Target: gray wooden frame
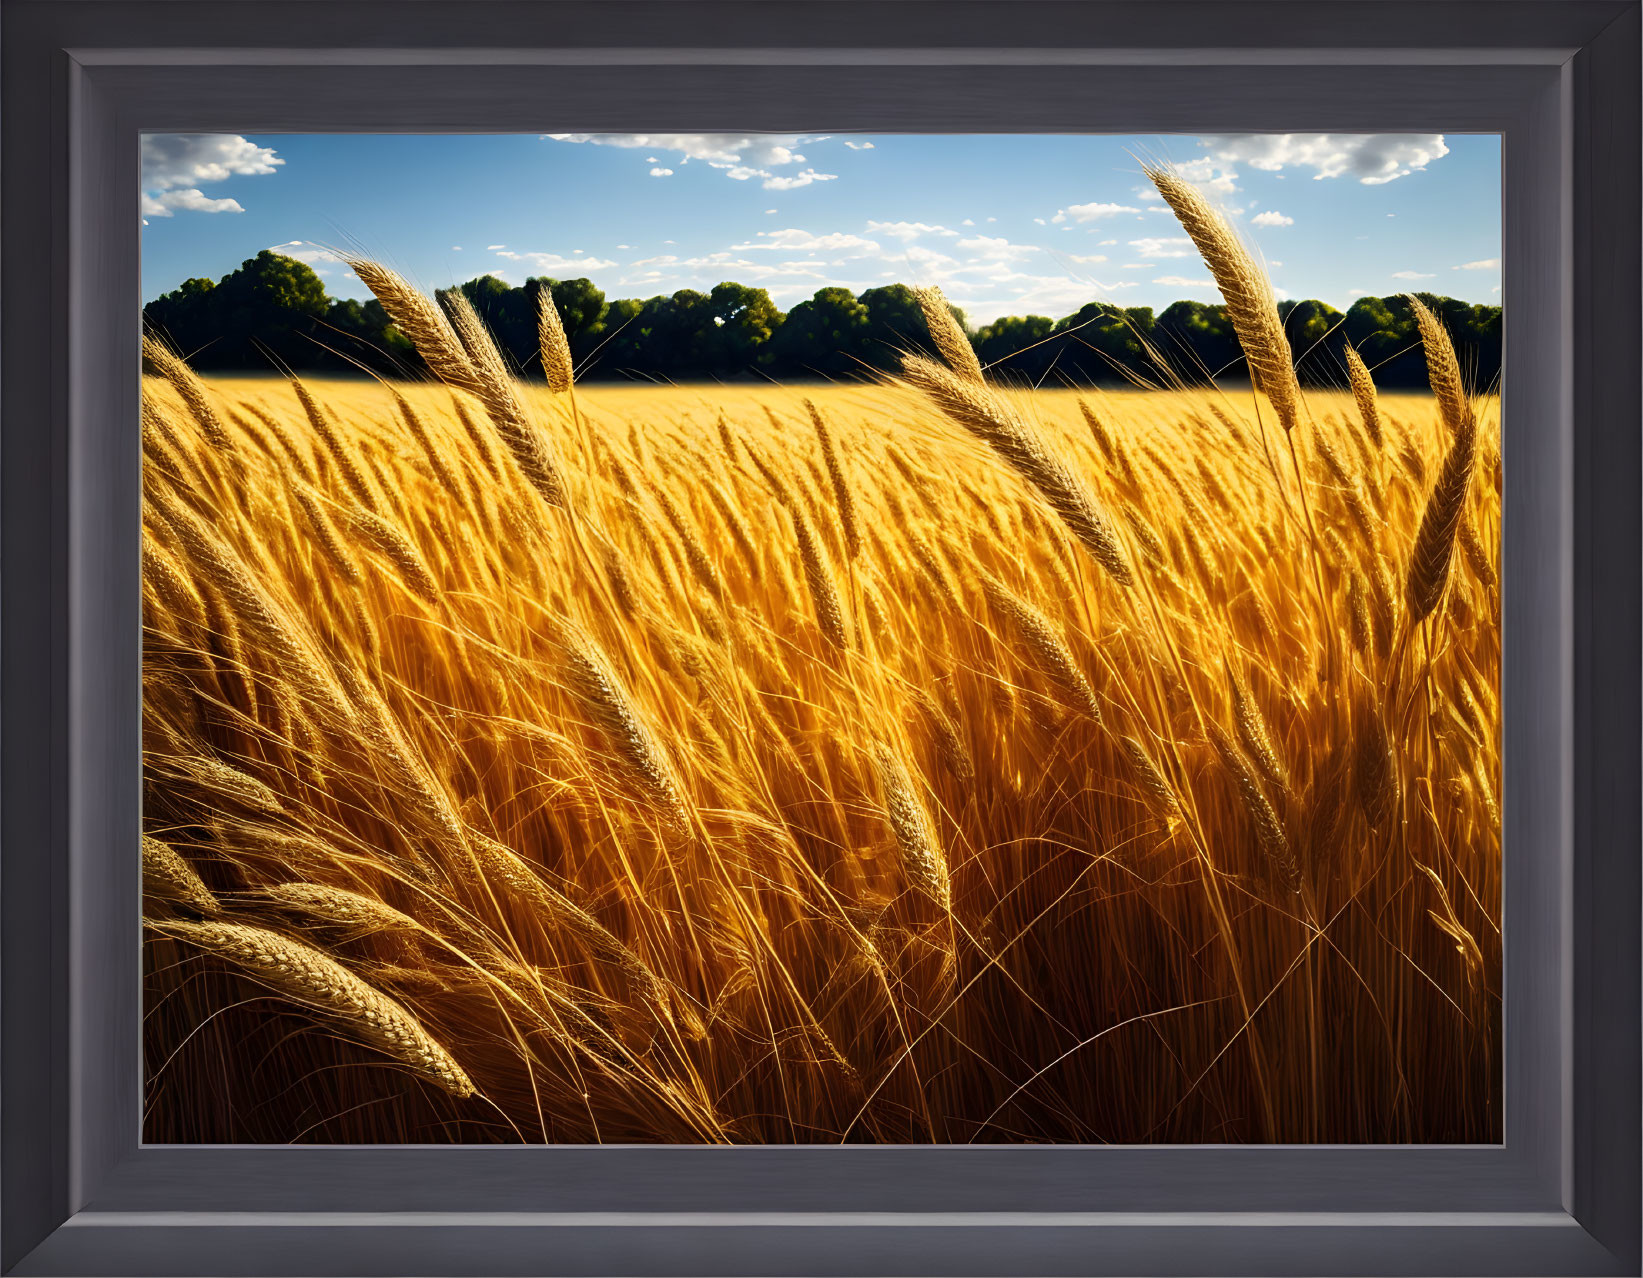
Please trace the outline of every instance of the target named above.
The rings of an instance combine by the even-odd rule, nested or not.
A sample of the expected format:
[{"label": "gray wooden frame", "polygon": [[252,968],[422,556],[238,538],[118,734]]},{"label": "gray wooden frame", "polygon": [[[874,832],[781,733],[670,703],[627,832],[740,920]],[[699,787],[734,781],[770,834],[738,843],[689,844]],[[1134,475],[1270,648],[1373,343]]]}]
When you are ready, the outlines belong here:
[{"label": "gray wooden frame", "polygon": [[[880,0],[548,0],[239,0],[5,0],[0,38],[0,281],[0,1272],[22,1274],[1638,1274],[1640,1262],[1639,631],[1639,8],[1635,0],[1220,0]],[[137,134],[142,131],[1484,131],[1504,134],[1505,445],[1504,592],[1506,1139],[1501,1147],[371,1148],[143,1147],[138,1143],[138,723]]]}]

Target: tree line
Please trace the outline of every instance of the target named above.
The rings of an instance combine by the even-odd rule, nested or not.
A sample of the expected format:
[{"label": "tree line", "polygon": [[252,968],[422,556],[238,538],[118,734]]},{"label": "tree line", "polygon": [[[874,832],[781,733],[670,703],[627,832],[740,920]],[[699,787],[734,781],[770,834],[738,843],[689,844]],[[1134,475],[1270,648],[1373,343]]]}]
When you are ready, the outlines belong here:
[{"label": "tree line", "polygon": [[[928,333],[912,289],[897,283],[861,292],[830,285],[783,313],[765,290],[727,281],[706,292],[688,289],[646,299],[609,299],[591,280],[532,278],[517,288],[487,274],[457,286],[468,297],[521,377],[540,376],[536,320],[539,290],[548,288],[561,316],[581,380],[861,379],[896,369],[901,351],[928,345]],[[420,375],[426,371],[409,340],[392,325],[379,303],[330,298],[312,267],[266,249],[220,280],[192,279],[144,306],[144,322],[203,370],[335,372],[364,367],[386,375]],[[1004,317],[969,333],[979,357],[1001,380],[1046,385],[1203,383],[1211,378],[1243,376],[1243,354],[1223,306],[1183,300],[1161,310],[1093,302],[1058,320],[1036,315]],[[1385,388],[1426,385],[1424,353],[1405,297],[1360,297],[1344,314],[1319,300],[1285,301],[1278,305],[1303,384],[1344,384],[1344,344],[1354,345]],[[1424,292],[1416,294],[1445,323],[1471,382],[1479,390],[1497,386],[1501,360],[1501,307],[1472,304]]]}]

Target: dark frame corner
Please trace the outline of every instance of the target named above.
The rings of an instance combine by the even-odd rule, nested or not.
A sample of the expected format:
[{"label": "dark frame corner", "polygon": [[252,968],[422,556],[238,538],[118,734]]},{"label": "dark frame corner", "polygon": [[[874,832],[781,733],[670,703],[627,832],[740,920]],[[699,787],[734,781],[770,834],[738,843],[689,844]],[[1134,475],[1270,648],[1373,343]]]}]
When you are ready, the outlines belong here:
[{"label": "dark frame corner", "polygon": [[[1638,1274],[1643,1266],[1640,1067],[1640,647],[1640,0],[520,0],[242,0],[7,0],[0,12],[0,620],[0,1272],[8,1274],[859,1274]],[[1503,1147],[867,1149],[141,1148],[137,1141],[138,504],[136,135],[143,130],[534,131],[550,120],[570,129],[817,129],[1239,131],[1397,129],[1503,134],[1507,339],[1505,577],[1507,1140]],[[621,68],[643,68],[621,96],[594,91]]]}]

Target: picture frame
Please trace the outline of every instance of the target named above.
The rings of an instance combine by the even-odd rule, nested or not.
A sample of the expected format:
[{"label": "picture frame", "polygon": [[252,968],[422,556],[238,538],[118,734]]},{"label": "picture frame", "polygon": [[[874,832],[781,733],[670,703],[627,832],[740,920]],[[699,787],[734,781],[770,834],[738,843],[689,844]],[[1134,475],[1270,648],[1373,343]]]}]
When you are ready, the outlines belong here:
[{"label": "picture frame", "polygon": [[[1223,0],[818,0],[426,0],[396,6],[376,0],[9,0],[3,11],[0,280],[0,1270],[7,1274],[1638,1274],[1640,1266],[1639,607],[1639,4],[1632,0]],[[1503,557],[1506,1141],[1499,1147],[146,1147],[140,1144],[138,136],[142,131],[367,132],[636,131],[661,127],[707,131],[1476,131],[1503,135],[1505,519]]]}]

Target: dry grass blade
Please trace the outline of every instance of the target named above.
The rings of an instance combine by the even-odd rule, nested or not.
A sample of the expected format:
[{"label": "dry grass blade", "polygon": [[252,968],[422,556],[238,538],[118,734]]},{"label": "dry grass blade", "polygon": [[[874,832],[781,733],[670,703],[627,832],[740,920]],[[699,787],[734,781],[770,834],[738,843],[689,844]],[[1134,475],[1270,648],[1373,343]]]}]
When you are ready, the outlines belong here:
[{"label": "dry grass blade", "polygon": [[357,1041],[384,1053],[460,1099],[475,1095],[474,1085],[457,1062],[405,1007],[372,987],[324,953],[279,934],[261,928],[225,922],[150,922],[148,926],[160,935],[192,945],[209,954],[228,961],[279,994],[325,1014]]},{"label": "dry grass blade", "polygon": [[1198,249],[1225,300],[1228,317],[1244,351],[1257,387],[1268,399],[1286,432],[1292,430],[1298,419],[1300,395],[1290,347],[1269,281],[1226,220],[1193,185],[1168,170],[1148,167],[1144,170]]},{"label": "dry grass blade", "polygon": [[1107,518],[1099,511],[1094,497],[1061,462],[1052,457],[1030,429],[1004,402],[986,388],[968,384],[935,362],[911,355],[904,360],[904,375],[908,382],[928,396],[947,416],[982,440],[1039,491],[1066,526],[1116,582],[1127,587],[1133,584],[1132,571]]}]

